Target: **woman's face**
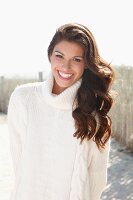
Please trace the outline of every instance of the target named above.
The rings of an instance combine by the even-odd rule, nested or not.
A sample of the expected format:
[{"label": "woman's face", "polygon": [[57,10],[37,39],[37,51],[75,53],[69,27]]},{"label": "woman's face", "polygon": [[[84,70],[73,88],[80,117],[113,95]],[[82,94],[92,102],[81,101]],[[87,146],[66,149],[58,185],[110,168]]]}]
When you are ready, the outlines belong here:
[{"label": "woman's face", "polygon": [[58,94],[64,91],[64,90],[72,85],[82,77],[84,71],[85,65],[84,53],[84,49],[79,43],[66,41],[67,40],[63,40],[56,45],[55,46],[53,50],[52,54],[50,58],[51,64],[51,68],[54,78],[54,80],[53,93]]}]

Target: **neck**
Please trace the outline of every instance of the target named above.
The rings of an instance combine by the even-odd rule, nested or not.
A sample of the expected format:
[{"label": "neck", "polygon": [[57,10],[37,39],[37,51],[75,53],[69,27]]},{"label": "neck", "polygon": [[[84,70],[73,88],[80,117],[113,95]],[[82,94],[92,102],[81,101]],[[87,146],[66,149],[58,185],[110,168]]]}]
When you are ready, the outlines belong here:
[{"label": "neck", "polygon": [[[67,88],[63,88],[62,90],[57,90],[54,85],[54,78],[52,73],[48,76],[46,81],[44,81],[43,94],[45,98],[44,98],[47,103],[54,107],[56,107],[62,109],[72,109],[73,103],[77,94],[77,91],[81,84],[81,79],[79,80],[71,86]],[[54,95],[55,94],[57,95]]]},{"label": "neck", "polygon": [[52,88],[52,93],[58,95],[63,92],[66,88],[60,87],[58,85],[55,80],[54,78],[53,90]]}]

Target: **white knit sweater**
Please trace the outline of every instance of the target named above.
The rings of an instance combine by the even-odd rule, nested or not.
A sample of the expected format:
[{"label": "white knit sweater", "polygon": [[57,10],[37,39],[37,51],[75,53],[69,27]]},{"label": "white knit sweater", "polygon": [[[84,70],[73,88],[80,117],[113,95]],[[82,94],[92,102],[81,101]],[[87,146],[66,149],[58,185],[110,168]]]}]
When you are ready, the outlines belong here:
[{"label": "white knit sweater", "polygon": [[80,140],[72,136],[75,131],[74,124],[74,120],[72,116],[72,104],[77,91],[81,83],[81,79],[73,85],[58,95],[53,95],[51,91],[53,86],[53,75],[50,73],[46,81],[42,82],[30,83],[19,86],[15,89],[11,96],[8,109],[8,125],[10,136],[10,143],[15,175],[15,184],[11,194],[11,200],[99,200],[103,190],[104,190],[107,182],[107,169],[110,145],[110,139],[106,145],[106,149],[102,152],[99,151],[95,143],[91,140],[85,140],[81,146]]}]

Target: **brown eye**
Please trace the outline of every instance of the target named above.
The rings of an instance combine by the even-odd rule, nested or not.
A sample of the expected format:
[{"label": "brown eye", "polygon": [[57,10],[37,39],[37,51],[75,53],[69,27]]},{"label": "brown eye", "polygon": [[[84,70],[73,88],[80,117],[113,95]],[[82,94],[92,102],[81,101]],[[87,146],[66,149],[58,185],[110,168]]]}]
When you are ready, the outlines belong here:
[{"label": "brown eye", "polygon": [[63,58],[63,54],[59,52],[54,52],[56,58],[61,59]]},{"label": "brown eye", "polygon": [[74,58],[74,61],[79,62],[81,62],[81,59],[79,58]]},{"label": "brown eye", "polygon": [[56,57],[61,58],[63,58],[63,56],[59,54],[56,54]]}]

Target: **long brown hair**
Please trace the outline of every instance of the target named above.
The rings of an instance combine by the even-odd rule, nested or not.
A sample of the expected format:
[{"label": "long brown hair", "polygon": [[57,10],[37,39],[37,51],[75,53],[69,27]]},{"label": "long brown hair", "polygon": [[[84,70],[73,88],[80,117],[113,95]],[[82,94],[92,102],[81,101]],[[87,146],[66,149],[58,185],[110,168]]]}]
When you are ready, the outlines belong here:
[{"label": "long brown hair", "polygon": [[111,118],[107,115],[112,106],[113,100],[111,93],[111,86],[114,79],[114,72],[110,65],[106,61],[101,58],[99,54],[97,45],[94,37],[88,28],[80,24],[76,23],[70,23],[62,26],[57,29],[55,34],[52,39],[48,48],[48,55],[49,61],[56,43],[57,44],[63,40],[71,41],[76,42],[83,46],[85,51],[85,60],[86,66],[82,78],[81,86],[79,87],[75,101],[76,103],[76,107],[77,108],[73,109],[72,115],[75,121],[76,132],[73,135],[74,137],[81,138],[81,144],[85,137],[89,140],[89,139],[93,138],[93,141],[95,141],[99,149],[104,148],[106,143],[111,135],[111,127],[112,123]]}]

